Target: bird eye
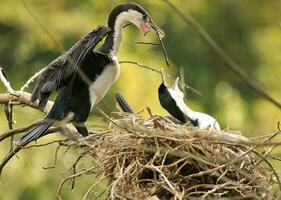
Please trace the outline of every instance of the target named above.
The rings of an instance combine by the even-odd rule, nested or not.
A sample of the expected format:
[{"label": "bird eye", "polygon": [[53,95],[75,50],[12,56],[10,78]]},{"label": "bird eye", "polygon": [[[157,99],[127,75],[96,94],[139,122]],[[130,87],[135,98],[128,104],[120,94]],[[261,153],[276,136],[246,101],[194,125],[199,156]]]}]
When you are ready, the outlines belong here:
[{"label": "bird eye", "polygon": [[143,15],[143,21],[148,22],[150,21],[149,17],[145,15]]}]

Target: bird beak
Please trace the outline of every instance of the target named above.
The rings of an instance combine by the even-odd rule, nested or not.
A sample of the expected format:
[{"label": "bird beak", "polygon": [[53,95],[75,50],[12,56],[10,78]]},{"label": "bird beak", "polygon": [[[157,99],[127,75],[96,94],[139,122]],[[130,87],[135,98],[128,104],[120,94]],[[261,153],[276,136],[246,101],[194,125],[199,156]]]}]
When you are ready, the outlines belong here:
[{"label": "bird beak", "polygon": [[167,87],[168,87],[167,80],[166,82],[165,74],[163,68],[161,68],[161,73],[162,83]]},{"label": "bird beak", "polygon": [[175,81],[173,86],[172,87],[173,90],[179,90],[178,84],[179,80],[179,77],[177,77]]},{"label": "bird beak", "polygon": [[157,33],[157,34],[160,38],[164,38],[165,37],[165,33],[161,28],[156,25],[156,23],[155,23],[151,20],[148,22],[150,26],[153,30],[153,31]]},{"label": "bird beak", "polygon": [[145,34],[151,31],[152,28],[148,22],[142,21],[140,25],[140,28]]},{"label": "bird beak", "polygon": [[165,32],[154,23],[150,17],[148,21],[142,21],[140,24],[140,29],[145,33],[147,33],[151,31],[152,29],[156,34],[157,32],[157,34],[160,38],[164,38],[165,36]]}]

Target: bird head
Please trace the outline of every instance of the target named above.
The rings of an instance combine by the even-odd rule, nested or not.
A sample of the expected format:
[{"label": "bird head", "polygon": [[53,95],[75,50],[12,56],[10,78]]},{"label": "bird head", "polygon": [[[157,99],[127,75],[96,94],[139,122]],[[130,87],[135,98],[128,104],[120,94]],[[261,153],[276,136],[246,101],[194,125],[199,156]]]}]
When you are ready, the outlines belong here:
[{"label": "bird head", "polygon": [[124,23],[129,23],[133,24],[145,33],[152,31],[156,32],[159,36],[159,37],[163,38],[165,35],[164,31],[155,24],[157,23],[153,22],[153,21],[149,15],[146,10],[139,5],[135,3],[127,3],[116,6],[111,12],[108,22],[109,27],[114,28],[116,27],[114,26],[123,26],[126,24]]},{"label": "bird head", "polygon": [[172,87],[169,87],[169,86],[166,80],[166,76],[163,70],[164,69],[161,69],[161,73],[162,83],[160,87],[158,88],[163,87],[161,88],[166,88],[166,89],[171,95],[174,99],[184,99],[184,94],[179,88],[179,77],[177,77]]},{"label": "bird head", "polygon": [[180,121],[184,123],[187,122],[187,119],[182,109],[183,109],[184,105],[184,96],[183,92],[179,89],[178,84],[179,78],[176,79],[172,87],[170,87],[167,83],[164,71],[161,68],[161,72],[162,82],[158,89],[158,93],[159,101],[162,107],[167,111],[175,118]]}]

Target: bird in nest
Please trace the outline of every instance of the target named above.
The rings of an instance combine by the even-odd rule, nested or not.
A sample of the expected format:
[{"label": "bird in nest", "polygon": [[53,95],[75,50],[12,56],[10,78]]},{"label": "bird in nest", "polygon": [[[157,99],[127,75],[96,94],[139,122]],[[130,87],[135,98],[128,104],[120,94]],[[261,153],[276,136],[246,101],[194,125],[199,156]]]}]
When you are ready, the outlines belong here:
[{"label": "bird in nest", "polygon": [[184,101],[184,94],[179,88],[179,77],[177,77],[172,87],[169,87],[166,80],[163,70],[161,70],[161,74],[162,82],[159,87],[158,90],[158,95],[161,106],[170,114],[175,118],[181,122],[184,123],[191,122],[192,125],[199,128],[200,129],[204,129],[208,128],[217,132],[221,130],[220,126],[217,120],[213,117],[205,113],[193,111]]}]

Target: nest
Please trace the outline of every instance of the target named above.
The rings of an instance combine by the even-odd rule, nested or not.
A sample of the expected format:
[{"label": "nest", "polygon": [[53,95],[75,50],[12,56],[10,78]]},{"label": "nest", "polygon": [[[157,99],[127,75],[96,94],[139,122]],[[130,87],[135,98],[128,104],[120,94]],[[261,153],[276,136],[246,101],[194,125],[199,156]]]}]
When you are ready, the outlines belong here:
[{"label": "nest", "polygon": [[128,116],[122,116],[118,119],[110,120],[109,128],[101,133],[98,138],[96,136],[88,138],[83,141],[84,150],[84,154],[91,154],[95,159],[96,166],[92,172],[107,180],[107,187],[103,193],[102,199],[137,199],[141,200],[146,199],[154,200],[161,199],[165,200],[172,199],[278,199],[276,192],[274,194],[274,187],[277,192],[279,178],[269,162],[260,154],[254,149],[258,146],[248,143],[227,141],[224,137],[225,133],[216,134],[205,130],[199,130],[188,125],[180,125],[175,123],[164,117],[155,116],[148,120],[145,120],[137,115],[132,115]]}]

